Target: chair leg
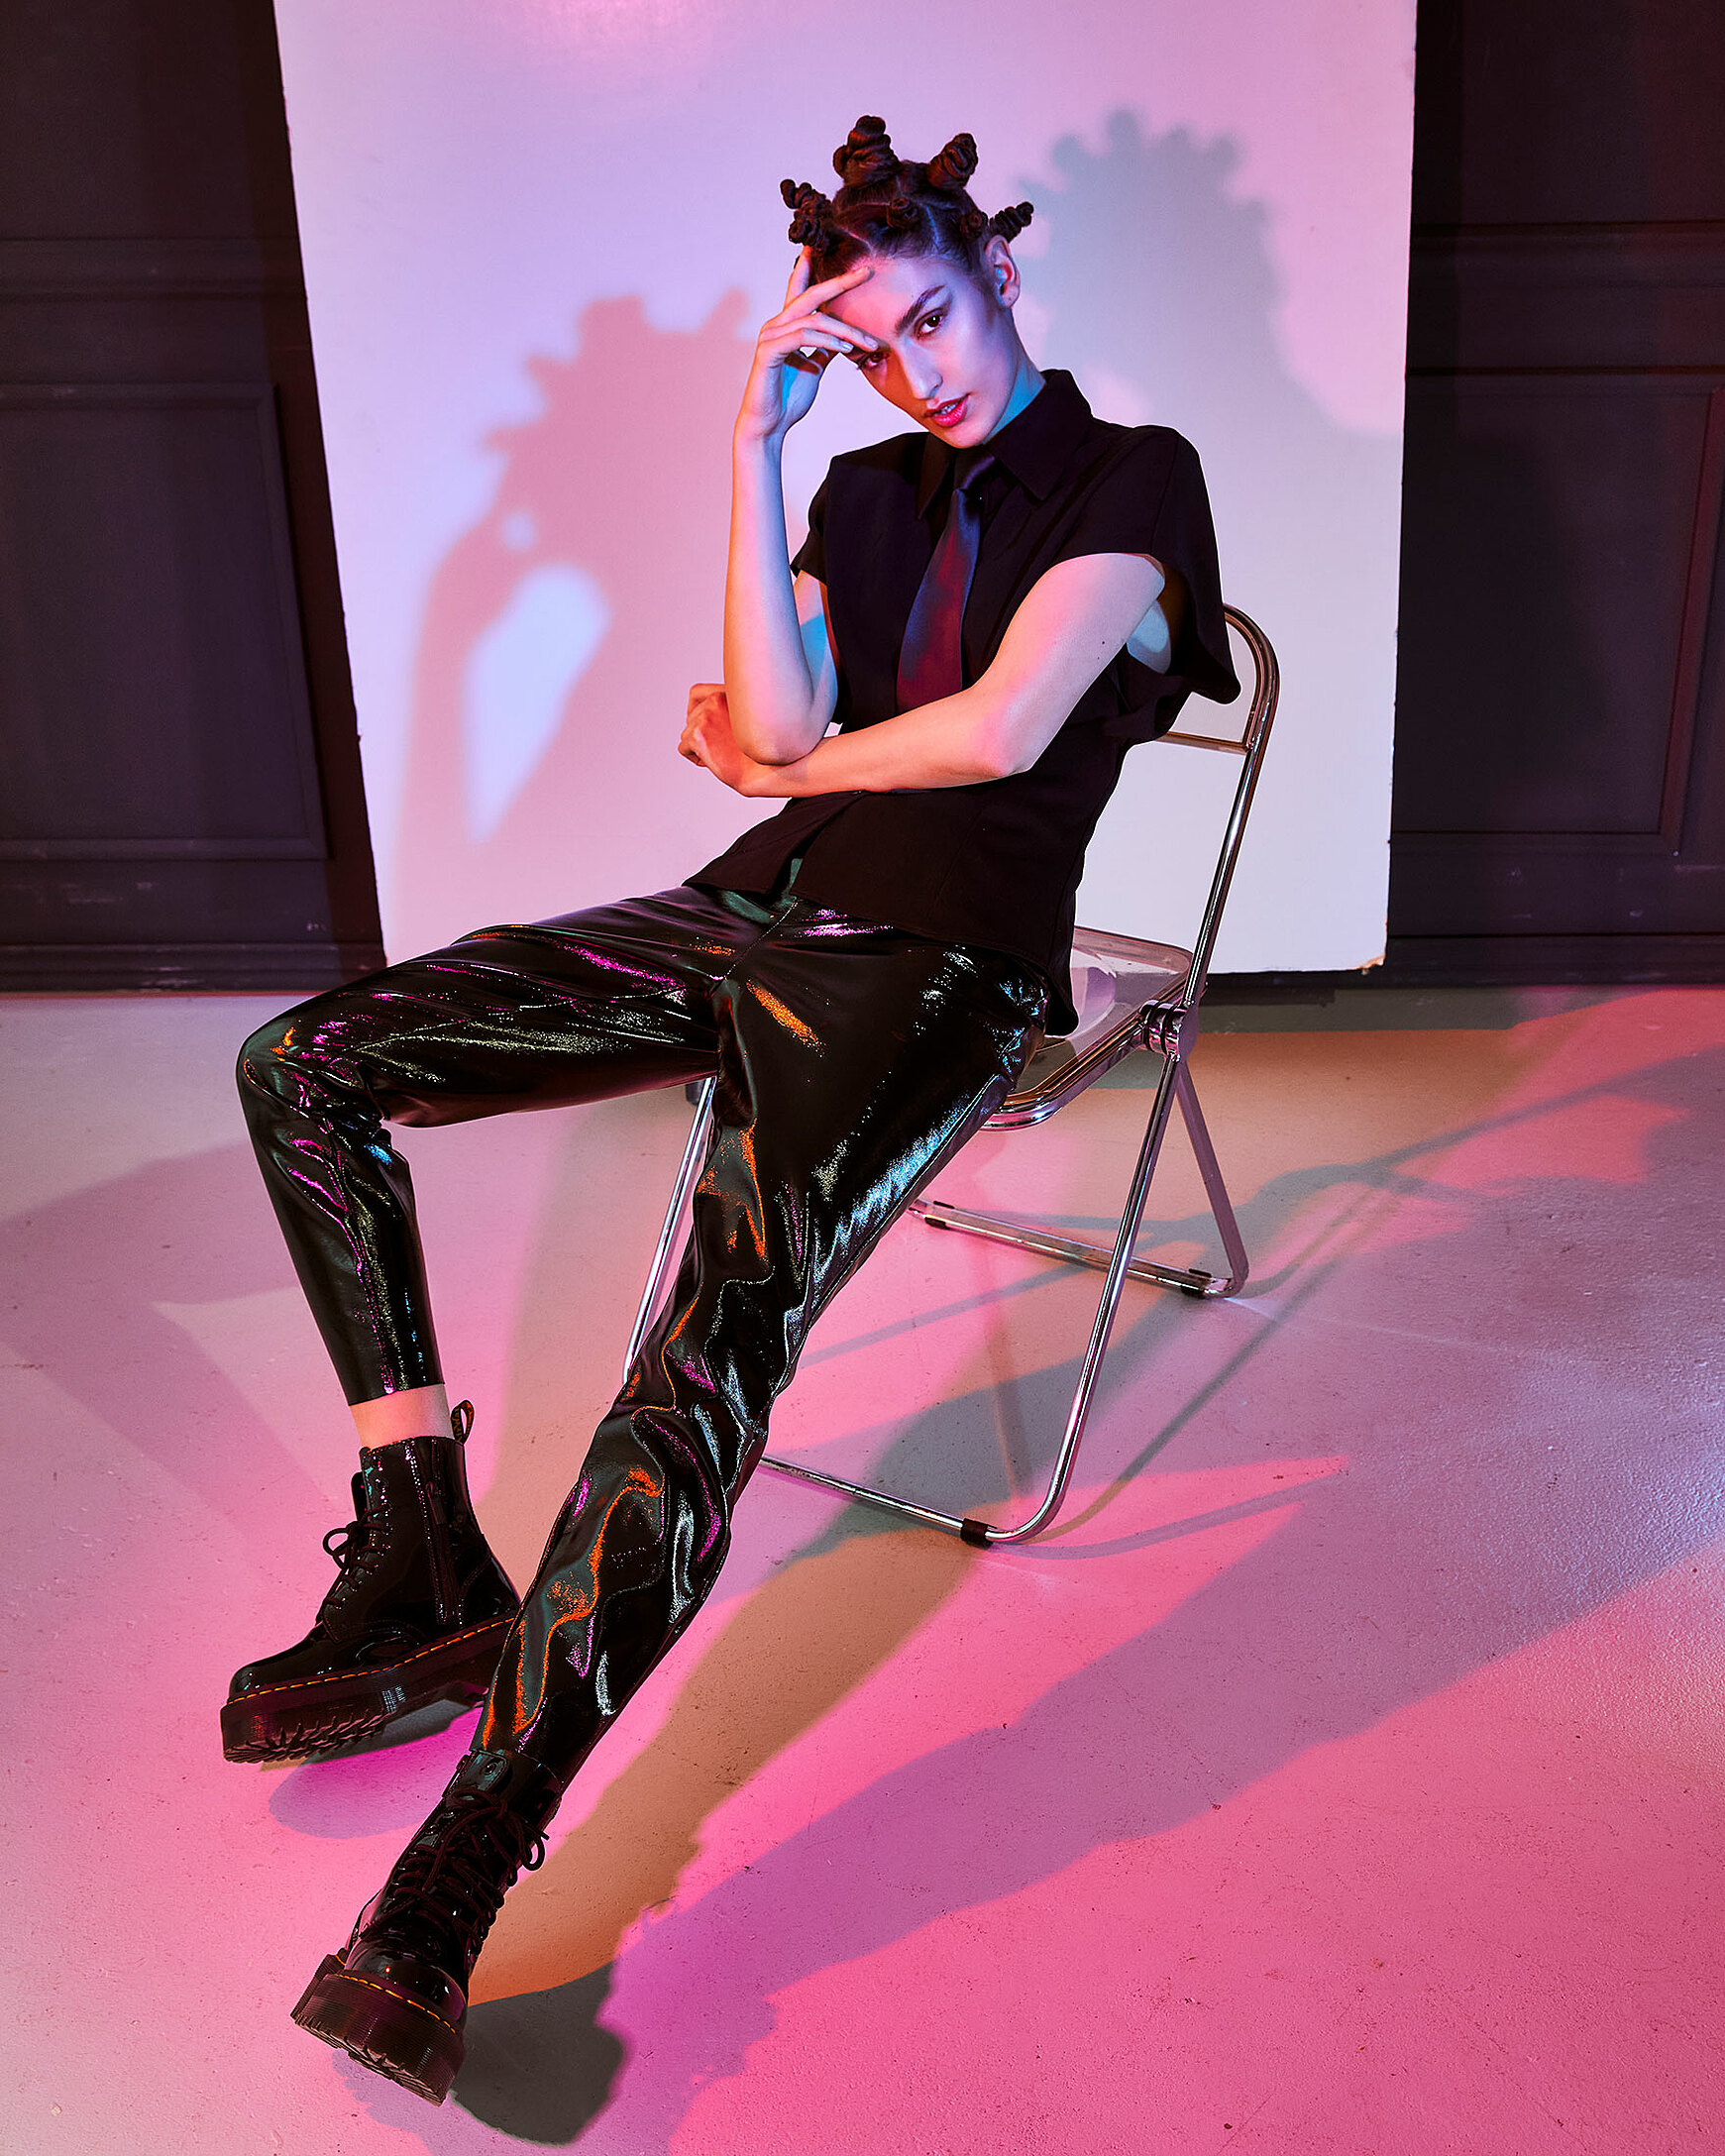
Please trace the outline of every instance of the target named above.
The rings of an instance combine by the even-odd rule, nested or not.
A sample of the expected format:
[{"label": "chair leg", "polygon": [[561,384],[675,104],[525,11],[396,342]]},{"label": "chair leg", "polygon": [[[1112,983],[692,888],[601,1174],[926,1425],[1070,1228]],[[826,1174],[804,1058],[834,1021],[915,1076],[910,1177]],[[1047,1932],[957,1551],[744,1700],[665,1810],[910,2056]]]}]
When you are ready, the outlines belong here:
[{"label": "chair leg", "polygon": [[[1048,1530],[1063,1504],[1125,1283],[1130,1277],[1203,1296],[1234,1295],[1248,1277],[1247,1254],[1184,1058],[1166,1057],[1113,1248],[927,1200],[916,1199],[911,1208],[930,1224],[1096,1267],[1106,1275],[1060,1447],[1044,1494],[1032,1514],[1009,1528],[923,1506],[886,1491],[768,1455],[761,1465],[987,1548],[1026,1542]],[[1174,1102],[1177,1098],[1229,1262],[1229,1277],[1220,1283],[1203,1270],[1167,1267],[1132,1257]],[[678,1232],[704,1154],[711,1122],[714,1079],[702,1086],[633,1329],[624,1371],[632,1365],[664,1291]]]},{"label": "chair leg", "polygon": [[[1094,1253],[1107,1272],[1063,1436],[1045,1493],[1033,1513],[1012,1528],[923,1507],[869,1486],[767,1455],[762,1464],[884,1510],[954,1533],[977,1548],[1024,1543],[1047,1530],[1061,1507],[1087,1422],[1095,1384],[1112,1330],[1126,1279],[1133,1269],[1131,1259],[1184,1065],[1177,1055],[1166,1059],[1112,1253]],[[997,1236],[994,1240],[1019,1240],[1017,1236]]]},{"label": "chair leg", "polygon": [[[1185,1060],[1177,1059],[1175,1089],[1212,1213],[1231,1270],[1223,1281],[1202,1268],[1178,1268],[1135,1257],[1128,1266],[1128,1276],[1134,1280],[1178,1289],[1194,1297],[1213,1298],[1237,1294],[1249,1275],[1247,1254]],[[969,1211],[932,1197],[913,1199],[910,1209],[930,1226],[966,1234],[1104,1270],[1112,1263],[1113,1249],[1087,1240],[1020,1223],[1004,1216]]]},{"label": "chair leg", "polygon": [[1228,1190],[1219,1166],[1188,1065],[1181,1061],[1175,1085],[1185,1126],[1202,1177],[1216,1226],[1231,1269],[1225,1282],[1212,1282],[1201,1291],[1208,1296],[1230,1296],[1238,1293],[1249,1277],[1249,1261]]},{"label": "chair leg", "polygon": [[712,1108],[716,1079],[710,1077],[700,1086],[691,1130],[664,1219],[624,1359],[625,1382],[663,1294],[671,1267],[676,1238],[703,1159],[712,1121]]}]

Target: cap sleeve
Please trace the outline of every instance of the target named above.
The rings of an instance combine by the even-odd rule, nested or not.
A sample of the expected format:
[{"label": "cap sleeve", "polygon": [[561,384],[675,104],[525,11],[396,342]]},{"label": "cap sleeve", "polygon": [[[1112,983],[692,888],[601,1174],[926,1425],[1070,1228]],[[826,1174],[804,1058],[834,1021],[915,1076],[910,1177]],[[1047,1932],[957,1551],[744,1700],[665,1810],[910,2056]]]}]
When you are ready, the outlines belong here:
[{"label": "cap sleeve", "polygon": [[830,474],[821,484],[810,502],[808,514],[808,536],[792,560],[791,567],[794,573],[809,575],[824,585],[829,582],[826,573],[824,547],[824,525]]},{"label": "cap sleeve", "polygon": [[1112,667],[1120,710],[1105,722],[1108,733],[1130,741],[1146,740],[1168,730],[1189,694],[1197,693],[1220,702],[1231,702],[1240,693],[1228,640],[1211,508],[1199,459],[1191,444],[1170,429],[1137,429],[1089,490],[1060,549],[1060,559],[1099,553],[1147,554],[1183,580],[1188,599],[1167,672],[1160,674],[1123,650]]}]

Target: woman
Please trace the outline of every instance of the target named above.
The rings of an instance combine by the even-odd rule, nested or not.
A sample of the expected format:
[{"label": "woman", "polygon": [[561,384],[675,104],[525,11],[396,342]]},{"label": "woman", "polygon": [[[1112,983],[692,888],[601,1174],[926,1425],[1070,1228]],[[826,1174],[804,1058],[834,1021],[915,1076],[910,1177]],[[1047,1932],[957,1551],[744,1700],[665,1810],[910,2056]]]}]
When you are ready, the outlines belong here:
[{"label": "woman", "polygon": [[[246,1043],[239,1078],[261,1164],[363,1441],[354,1523],[331,1543],[341,1572],[305,1642],[238,1672],[222,1720],[230,1758],[271,1758],[316,1750],[439,1698],[486,1698],[472,1752],[340,1953],[326,1960],[294,2011],[302,2026],[436,2102],[460,2066],[466,1984],[486,1930],[582,1761],[701,1603],[724,1560],[733,1501],[765,1448],[767,1416],[818,1312],[923,1181],[979,1128],[1009,1089],[1043,1024],[1071,1028],[1066,969],[1083,849],[1130,744],[1167,728],[1188,692],[1234,696],[1208,508],[1195,453],[1177,434],[1099,423],[1068,377],[1032,367],[1013,322],[1021,282],[1008,245],[1030,205],[985,218],[967,194],[975,145],[962,134],[926,165],[898,160],[880,120],[864,117],[836,155],[837,197],[784,183],[801,252],[783,310],[762,328],[735,432],[722,683],[694,689],[680,750],[738,793],[787,804],[680,889],[528,926],[497,927],[306,1004]],[[718,1073],[716,1124],[678,1282],[593,1445],[520,1605],[473,1518],[461,1459],[471,1411],[449,1408],[431,1325],[406,1169],[381,1131],[621,1094]],[[787,561],[781,450],[841,354],[918,430],[834,461],[795,564]]]}]

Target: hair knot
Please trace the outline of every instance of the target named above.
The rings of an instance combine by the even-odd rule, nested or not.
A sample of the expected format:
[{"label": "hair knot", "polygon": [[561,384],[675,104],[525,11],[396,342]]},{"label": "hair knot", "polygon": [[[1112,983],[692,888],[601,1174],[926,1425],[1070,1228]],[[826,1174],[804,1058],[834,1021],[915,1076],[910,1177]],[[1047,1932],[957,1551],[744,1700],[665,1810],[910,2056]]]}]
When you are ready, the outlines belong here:
[{"label": "hair knot", "polygon": [[866,115],[859,118],[846,140],[833,155],[833,164],[844,187],[857,187],[883,177],[897,169],[899,162],[883,119]]},{"label": "hair knot", "polygon": [[879,116],[861,115],[831,160],[841,182],[831,199],[806,183],[783,182],[781,192],[793,215],[789,238],[812,252],[814,276],[824,280],[869,256],[906,257],[924,254],[952,264],[974,279],[985,275],[984,244],[993,236],[1010,240],[1032,220],[1031,204],[1020,203],[989,217],[972,198],[967,187],[978,162],[975,140],[967,131],[956,134],[928,163],[900,159]]},{"label": "hair knot", "polygon": [[798,183],[786,178],[781,184],[781,194],[786,204],[794,213],[788,236],[798,246],[819,247],[826,239],[832,230],[831,205],[827,197],[808,183]]},{"label": "hair knot", "polygon": [[1004,208],[987,221],[986,230],[991,235],[998,236],[1009,242],[1032,221],[1033,207],[1027,200],[1017,205]]},{"label": "hair knot", "polygon": [[961,132],[953,137],[927,165],[928,184],[943,192],[962,192],[977,167],[978,160],[975,139],[967,132]]}]

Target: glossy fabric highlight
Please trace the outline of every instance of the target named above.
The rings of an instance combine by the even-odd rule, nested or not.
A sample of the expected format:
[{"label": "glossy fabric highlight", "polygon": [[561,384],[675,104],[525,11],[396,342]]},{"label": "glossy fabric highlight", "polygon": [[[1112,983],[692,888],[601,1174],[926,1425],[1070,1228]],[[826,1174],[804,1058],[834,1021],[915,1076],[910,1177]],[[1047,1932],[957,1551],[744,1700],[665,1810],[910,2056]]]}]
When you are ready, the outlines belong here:
[{"label": "glossy fabric highlight", "polygon": [[416,1126],[586,1101],[717,1074],[714,1132],[694,1199],[691,1238],[674,1287],[587,1456],[505,1646],[476,1746],[529,1754],[565,1782],[710,1590],[728,1547],[732,1503],[765,1448],[768,1415],[819,1311],[924,1180],[984,1123],[1021,1069],[1046,991],[1022,961],[877,926],[789,897],[767,902],[686,888],[534,925],[494,928],[307,1004],[246,1044],[239,1075],[260,1158],[307,1294],[351,1400],[441,1379],[406,1168],[380,1129],[384,1118]]}]

